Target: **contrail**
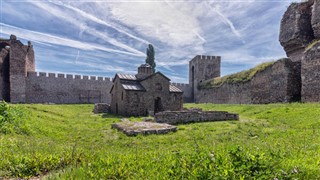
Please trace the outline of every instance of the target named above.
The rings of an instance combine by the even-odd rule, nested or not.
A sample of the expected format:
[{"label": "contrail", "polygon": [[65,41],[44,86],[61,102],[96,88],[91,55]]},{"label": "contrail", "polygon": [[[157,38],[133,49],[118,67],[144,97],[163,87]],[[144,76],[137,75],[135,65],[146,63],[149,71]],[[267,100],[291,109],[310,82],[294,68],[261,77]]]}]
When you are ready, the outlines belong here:
[{"label": "contrail", "polygon": [[74,11],[78,13],[84,17],[85,17],[95,22],[112,28],[116,30],[121,33],[125,34],[130,37],[139,41],[146,44],[150,44],[151,43],[146,40],[133,35],[117,27],[98,18],[97,17],[82,10],[73,6],[62,3],[64,2],[60,2],[52,1],[50,0],[49,2],[56,5],[62,6],[69,9]]},{"label": "contrail", "polygon": [[233,33],[234,34],[238,37],[242,39],[242,38],[241,34],[237,31],[233,24],[231,20],[230,20],[216,8],[214,8],[209,4],[211,3],[207,2],[210,9],[217,13],[222,19],[224,23],[228,25]]}]

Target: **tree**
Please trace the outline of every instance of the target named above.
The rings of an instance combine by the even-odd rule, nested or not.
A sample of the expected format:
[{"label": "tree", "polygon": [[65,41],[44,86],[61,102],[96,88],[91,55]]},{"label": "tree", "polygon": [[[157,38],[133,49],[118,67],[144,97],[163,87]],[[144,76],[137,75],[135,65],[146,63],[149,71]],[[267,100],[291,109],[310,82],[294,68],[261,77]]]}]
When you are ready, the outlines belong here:
[{"label": "tree", "polygon": [[155,71],[156,64],[155,61],[155,52],[153,46],[150,44],[149,43],[146,53],[147,57],[146,58],[146,63],[150,65],[152,68],[154,73]]}]

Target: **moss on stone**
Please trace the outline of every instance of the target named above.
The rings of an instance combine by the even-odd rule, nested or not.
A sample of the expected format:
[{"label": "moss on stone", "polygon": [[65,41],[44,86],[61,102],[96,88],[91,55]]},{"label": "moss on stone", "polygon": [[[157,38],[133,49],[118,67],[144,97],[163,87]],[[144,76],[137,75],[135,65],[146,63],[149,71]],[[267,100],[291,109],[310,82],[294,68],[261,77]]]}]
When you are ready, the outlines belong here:
[{"label": "moss on stone", "polygon": [[250,81],[254,76],[255,74],[264,70],[275,63],[275,61],[271,61],[273,62],[267,62],[260,64],[253,68],[248,70],[243,71],[233,74],[221,77],[219,77],[207,80],[199,84],[199,88],[202,89],[208,89],[214,87],[218,87],[225,83],[237,83]]}]

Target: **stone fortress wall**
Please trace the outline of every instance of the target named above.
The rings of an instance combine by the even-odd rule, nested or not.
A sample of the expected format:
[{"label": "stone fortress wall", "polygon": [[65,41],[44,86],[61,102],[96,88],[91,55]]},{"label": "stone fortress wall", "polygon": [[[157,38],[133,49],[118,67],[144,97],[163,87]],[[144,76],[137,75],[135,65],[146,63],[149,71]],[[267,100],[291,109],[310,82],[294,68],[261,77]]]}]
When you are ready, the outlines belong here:
[{"label": "stone fortress wall", "polygon": [[92,76],[85,76],[66,74],[59,74],[40,72],[28,72],[26,79],[26,99],[25,103],[52,103],[63,104],[92,103],[107,103],[111,102],[111,97],[109,92],[112,86],[112,79],[108,78]]},{"label": "stone fortress wall", "polygon": [[299,84],[297,80],[299,78],[295,72],[294,63],[290,60],[286,58],[274,62],[275,63],[260,72],[257,72],[251,80],[244,82],[228,83],[224,83],[220,86],[202,89],[198,90],[198,91],[195,95],[195,102],[200,103],[212,103],[235,104],[257,104],[268,103],[287,102],[291,102],[299,99],[300,95],[299,88]]},{"label": "stone fortress wall", "polygon": [[35,59],[33,47],[30,41],[28,45],[24,45],[12,34],[9,39],[0,39],[0,99],[14,103],[52,103],[65,104],[88,103],[110,103],[111,99],[109,91],[110,91],[112,84],[111,78],[107,78],[91,76],[86,76],[63,74],[59,74],[40,72],[35,72]]}]

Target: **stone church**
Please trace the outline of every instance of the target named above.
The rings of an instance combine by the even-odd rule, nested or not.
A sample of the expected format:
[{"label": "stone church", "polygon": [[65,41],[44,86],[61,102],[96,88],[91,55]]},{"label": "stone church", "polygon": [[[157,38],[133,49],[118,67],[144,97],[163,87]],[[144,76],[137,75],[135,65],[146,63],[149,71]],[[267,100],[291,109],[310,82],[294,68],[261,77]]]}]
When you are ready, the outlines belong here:
[{"label": "stone church", "polygon": [[113,80],[113,85],[110,91],[111,95],[111,112],[117,114],[125,116],[141,116],[152,115],[158,112],[167,110],[174,111],[182,109],[183,99],[183,92],[178,88],[170,83],[170,79],[164,75],[160,72],[154,73],[151,66],[148,64],[142,64],[138,69],[138,74],[134,75],[120,74],[116,74]]}]

